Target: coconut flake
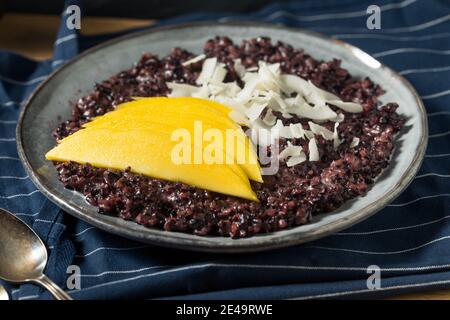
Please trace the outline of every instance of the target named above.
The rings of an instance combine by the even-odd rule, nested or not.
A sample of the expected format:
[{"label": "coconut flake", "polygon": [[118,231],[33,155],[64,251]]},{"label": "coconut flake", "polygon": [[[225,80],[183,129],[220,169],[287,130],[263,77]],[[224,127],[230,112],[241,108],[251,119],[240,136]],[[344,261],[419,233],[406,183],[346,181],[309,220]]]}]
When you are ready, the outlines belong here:
[{"label": "coconut flake", "polygon": [[262,120],[266,125],[271,126],[275,125],[277,119],[275,115],[273,114],[272,109],[269,108],[266,113],[263,119]]},{"label": "coconut flake", "polygon": [[278,135],[273,133],[271,130],[260,128],[259,131],[259,140],[261,145],[264,146],[269,146],[273,144],[278,137]]},{"label": "coconut flake", "polygon": [[304,99],[302,95],[298,94],[296,96],[292,98],[288,98],[284,99],[285,103],[290,107],[295,107],[299,105],[306,104],[307,104],[306,100]]},{"label": "coconut flake", "polygon": [[303,129],[304,134],[307,139],[309,140],[315,137],[313,132],[312,131]]},{"label": "coconut flake", "polygon": [[205,54],[201,54],[197,56],[182,63],[182,66],[187,66],[191,64],[196,63],[200,61],[205,59],[206,57],[206,55]]},{"label": "coconut flake", "polygon": [[357,103],[351,102],[346,102],[339,100],[328,100],[327,103],[335,106],[347,112],[352,113],[359,113],[363,111],[363,109],[361,105]]},{"label": "coconut flake", "polygon": [[215,96],[220,95],[225,92],[226,87],[220,84],[216,84],[210,83],[211,84],[207,84],[209,92],[210,95]]},{"label": "coconut flake", "polygon": [[281,98],[280,94],[279,94],[274,91],[269,91],[267,96],[273,100],[276,104],[276,105],[275,109],[279,111],[283,111],[288,109],[288,107],[284,100]]},{"label": "coconut flake", "polygon": [[255,104],[257,103],[253,104],[252,105],[249,109],[246,110],[245,115],[250,119],[248,120],[253,121],[259,118],[261,114],[266,107],[268,105],[264,104]]},{"label": "coconut flake", "polygon": [[248,102],[251,99],[253,92],[256,88],[260,81],[261,80],[256,77],[245,84],[245,85],[241,92],[239,92],[236,98],[239,102],[244,103]]},{"label": "coconut flake", "polygon": [[284,126],[281,120],[277,120],[276,124],[275,125],[272,129],[274,129],[278,130],[279,134],[279,136],[285,138],[289,139],[293,138],[291,130],[289,126]]},{"label": "coconut flake", "polygon": [[297,96],[293,98],[288,98],[284,100],[287,106],[287,111],[298,116],[318,121],[322,121],[334,119],[338,116],[335,112],[324,103],[321,102],[320,104],[313,107],[309,105],[303,97],[298,93]]},{"label": "coconut flake", "polygon": [[254,72],[246,72],[242,78],[241,78],[244,83],[247,83],[253,80],[258,77],[258,74]]},{"label": "coconut flake", "polygon": [[308,83],[310,91],[316,93],[318,97],[320,97],[325,100],[340,100],[337,96],[316,86],[309,80],[308,79]]},{"label": "coconut flake", "polygon": [[335,106],[347,112],[352,113],[359,113],[363,111],[363,109],[361,105],[357,103],[351,102],[345,102],[335,95],[331,93],[314,86],[310,80],[309,83],[312,89],[312,91],[316,93],[318,97],[321,97],[328,104],[334,105]]},{"label": "coconut flake", "polygon": [[236,97],[236,96],[241,90],[241,89],[237,83],[236,80],[235,82],[227,83],[222,84],[225,86],[226,90],[225,92],[227,97],[232,98]]},{"label": "coconut flake", "polygon": [[240,77],[242,78],[245,75],[246,71],[245,67],[242,64],[242,63],[241,59],[234,59],[234,69],[239,76]]},{"label": "coconut flake", "polygon": [[339,123],[344,121],[345,117],[343,113],[339,113],[335,118],[329,120],[335,122],[339,122]]},{"label": "coconut flake", "polygon": [[252,124],[245,115],[235,110],[233,110],[229,113],[229,117],[234,121],[240,125],[244,125],[250,128],[252,127]]},{"label": "coconut flake", "polygon": [[291,167],[301,163],[307,160],[306,157],[305,153],[303,151],[301,146],[292,145],[288,140],[288,142],[286,148],[285,147],[281,153],[280,151],[279,158],[282,159],[287,159],[286,163],[288,167]]},{"label": "coconut flake", "polygon": [[302,151],[302,147],[300,146],[292,145],[288,140],[286,148],[282,149],[284,150],[280,152],[279,157],[281,159],[287,159],[288,157],[299,156],[301,155]]},{"label": "coconut flake", "polygon": [[258,67],[256,66],[252,67],[249,68],[245,70],[248,72],[254,72],[258,71]]},{"label": "coconut flake", "polygon": [[172,97],[187,97],[191,96],[195,93],[200,90],[200,88],[192,85],[176,83],[172,82],[168,82],[167,84],[168,88],[172,90],[170,94],[167,96]]},{"label": "coconut flake", "polygon": [[265,147],[270,145],[273,144],[278,137],[278,132],[275,130],[269,130],[260,126],[256,123],[251,130],[250,135],[251,139],[254,144],[255,145],[259,145]]},{"label": "coconut flake", "polygon": [[327,106],[325,105],[321,105],[313,107],[310,106],[306,103],[305,103],[293,108],[291,107],[289,110],[290,113],[293,113],[301,117],[310,119],[315,120],[329,120],[337,117],[337,114],[333,111]]},{"label": "coconut flake", "polygon": [[[280,65],[280,63],[268,64],[264,62],[260,61],[259,64],[260,65],[262,64],[266,66],[269,71],[273,74],[277,76],[279,76],[281,72]],[[261,67],[260,68],[261,70]]]},{"label": "coconut flake", "polygon": [[285,119],[291,119],[294,117],[292,115],[286,112],[284,113],[282,113],[282,117]]},{"label": "coconut flake", "polygon": [[245,106],[239,103],[235,100],[228,97],[222,96],[215,96],[213,100],[220,103],[225,105],[238,112],[244,115],[247,109]]},{"label": "coconut flake", "polygon": [[322,135],[323,138],[327,140],[333,140],[334,138],[334,132],[329,130],[328,129],[313,122],[309,121],[308,123],[311,130],[314,134]]},{"label": "coconut flake", "polygon": [[315,138],[312,138],[309,142],[308,146],[309,150],[309,161],[319,161],[320,157],[319,158],[319,153],[317,145],[316,140]]},{"label": "coconut flake", "polygon": [[309,94],[310,89],[307,81],[297,76],[288,74],[283,74],[281,75],[280,76],[280,83],[282,86],[282,90],[289,95],[290,95],[295,92],[298,93],[305,95]]},{"label": "coconut flake", "polygon": [[258,77],[260,80],[259,87],[268,90],[273,91],[280,94],[281,84],[279,78],[279,64],[269,65],[263,62],[260,62],[259,65]]},{"label": "coconut flake", "polygon": [[294,124],[290,124],[289,127],[291,131],[291,134],[293,138],[305,138],[305,136],[302,124],[301,123],[298,123]]},{"label": "coconut flake", "polygon": [[309,89],[309,93],[306,94],[308,100],[316,105],[321,105],[327,103],[335,106],[347,112],[354,113],[358,113],[364,111],[361,105],[357,103],[351,102],[345,102],[335,95],[329,92],[319,88],[316,86],[309,80],[308,83]]},{"label": "coconut flake", "polygon": [[205,83],[199,88],[200,89],[196,91],[190,96],[203,99],[208,99],[210,94],[209,91],[209,89],[207,83]]},{"label": "coconut flake", "polygon": [[286,164],[288,167],[291,167],[299,164],[306,161],[306,156],[302,151],[301,155],[297,156],[290,157],[287,161]]},{"label": "coconut flake", "polygon": [[218,84],[222,84],[227,74],[227,71],[225,67],[225,64],[221,63],[217,63],[213,73],[209,81],[212,83]]},{"label": "coconut flake", "polygon": [[337,149],[342,142],[339,138],[339,135],[337,129],[339,125],[339,124],[337,121],[334,126],[333,139],[333,145],[334,149]]},{"label": "coconut flake", "polygon": [[210,80],[213,75],[216,68],[217,62],[217,58],[209,58],[203,61],[202,70],[197,79],[196,82],[199,85],[206,83]]}]

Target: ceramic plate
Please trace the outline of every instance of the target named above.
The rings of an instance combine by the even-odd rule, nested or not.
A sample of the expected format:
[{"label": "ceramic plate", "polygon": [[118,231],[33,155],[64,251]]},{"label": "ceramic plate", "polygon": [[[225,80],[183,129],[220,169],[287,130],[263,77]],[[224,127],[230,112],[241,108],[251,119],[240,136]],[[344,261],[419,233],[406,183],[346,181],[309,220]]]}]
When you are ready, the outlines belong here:
[{"label": "ceramic plate", "polygon": [[[425,152],[427,139],[427,118],[422,102],[413,87],[402,77],[361,50],[345,43],[303,30],[255,24],[215,24],[201,23],[166,27],[128,35],[103,44],[85,52],[56,71],[38,87],[22,109],[17,128],[17,140],[19,156],[31,179],[46,196],[67,212],[99,228],[121,236],[148,243],[191,250],[218,252],[262,251],[307,242],[341,230],[369,217],[384,207],[400,194],[411,181],[419,168]],[[44,155],[55,143],[50,131],[64,119],[70,118],[72,102],[91,91],[94,83],[106,79],[124,69],[128,69],[146,51],[164,56],[176,45],[200,54],[206,40],[217,35],[226,35],[236,41],[263,35],[300,47],[317,59],[341,58],[343,66],[355,76],[370,76],[374,82],[379,84],[387,91],[381,98],[382,102],[396,102],[400,105],[398,112],[407,118],[405,129],[398,135],[391,163],[366,195],[352,200],[333,213],[316,215],[310,224],[282,231],[235,240],[221,237],[205,237],[146,228],[135,223],[97,213],[97,209],[86,202],[81,194],[65,189],[58,180],[56,171],[51,162],[45,160]]]}]

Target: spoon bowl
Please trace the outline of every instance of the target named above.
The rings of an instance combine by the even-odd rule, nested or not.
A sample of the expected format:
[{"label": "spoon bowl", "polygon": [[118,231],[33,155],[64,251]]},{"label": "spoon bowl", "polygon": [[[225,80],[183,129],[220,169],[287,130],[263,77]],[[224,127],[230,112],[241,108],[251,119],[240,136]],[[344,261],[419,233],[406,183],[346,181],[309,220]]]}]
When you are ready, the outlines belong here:
[{"label": "spoon bowl", "polygon": [[26,282],[38,277],[43,273],[47,260],[47,252],[41,239],[37,236],[33,230],[29,228],[20,220],[5,210],[0,209],[0,248],[1,256],[5,258],[0,262],[0,277],[7,281],[15,283],[20,282]]},{"label": "spoon bowl", "polygon": [[47,251],[44,244],[37,234],[21,220],[8,211],[0,208],[0,279],[14,283],[34,282],[46,287],[58,300],[69,300],[71,299],[66,293],[43,274],[48,258]]}]

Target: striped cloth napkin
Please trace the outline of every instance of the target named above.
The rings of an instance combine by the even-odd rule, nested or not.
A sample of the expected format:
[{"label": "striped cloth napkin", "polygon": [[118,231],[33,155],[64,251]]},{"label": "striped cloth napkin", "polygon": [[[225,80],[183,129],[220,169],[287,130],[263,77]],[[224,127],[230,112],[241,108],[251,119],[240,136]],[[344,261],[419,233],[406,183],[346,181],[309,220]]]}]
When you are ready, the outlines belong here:
[{"label": "striped cloth napkin", "polygon": [[[425,160],[419,173],[407,190],[390,205],[369,219],[347,230],[304,245],[262,253],[231,255],[195,253],[157,247],[134,242],[108,234],[62,212],[44,197],[29,180],[18,159],[15,144],[15,127],[20,105],[48,74],[81,51],[110,37],[83,37],[67,29],[65,23],[61,23],[52,61],[36,62],[10,52],[0,51],[0,206],[13,212],[35,229],[45,242],[50,252],[47,274],[65,288],[68,265],[78,265],[81,271],[81,288],[69,291],[75,299],[159,298],[220,299],[378,297],[394,294],[450,287],[450,16],[450,4],[443,0],[364,1],[358,0],[307,0],[299,2],[273,4],[251,14],[241,15],[197,13],[162,21],[158,25],[204,20],[225,21],[257,21],[306,28],[349,42],[368,52],[409,79],[423,98],[428,113],[430,137]],[[51,299],[49,293],[33,285],[6,286],[14,299]],[[366,29],[367,7],[376,3],[381,9],[381,30]],[[372,291],[367,285],[367,266],[378,265],[381,271],[381,288]]]}]

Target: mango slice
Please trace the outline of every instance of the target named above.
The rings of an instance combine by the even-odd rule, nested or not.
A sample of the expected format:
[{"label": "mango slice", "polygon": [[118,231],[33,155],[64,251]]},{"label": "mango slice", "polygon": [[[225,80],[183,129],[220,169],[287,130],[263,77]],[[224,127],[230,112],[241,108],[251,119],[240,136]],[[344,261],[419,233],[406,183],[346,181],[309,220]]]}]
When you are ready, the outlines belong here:
[{"label": "mango slice", "polygon": [[133,172],[141,173],[151,177],[172,181],[180,181],[187,184],[209,190],[257,201],[257,199],[248,182],[241,178],[244,174],[239,175],[234,172],[241,170],[237,165],[202,164],[202,165],[189,164],[175,165],[171,159],[171,151],[177,143],[169,140],[160,143],[167,137],[143,129],[113,130],[105,128],[100,128],[93,130],[81,130],[72,135],[71,139],[64,141],[46,154],[46,159],[54,161],[72,161],[83,164],[89,162],[92,166],[122,170],[130,166]]},{"label": "mango slice", "polygon": [[[156,136],[162,141],[170,141],[173,130],[177,129],[177,127],[172,127],[165,125],[161,123],[150,123],[140,120],[141,121],[136,121],[132,119],[124,118],[123,121],[126,121],[129,127],[125,128],[123,122],[119,122],[115,121],[106,123],[102,122],[97,127],[90,126],[89,129],[94,135],[97,129],[108,129],[112,131],[127,131],[131,129],[136,131],[141,130],[148,132],[148,134]],[[248,184],[248,177],[244,171],[243,172],[243,167],[236,166],[235,159],[231,158],[230,155],[221,149],[223,161],[228,164],[232,164],[229,168],[242,179]],[[72,135],[67,137],[60,142],[67,143],[67,141],[71,140],[74,135]],[[199,149],[200,153],[204,151],[191,143],[191,150]],[[194,161],[192,152],[190,161],[193,163]]]},{"label": "mango slice", "polygon": [[[262,182],[259,163],[250,164],[251,155],[256,157],[256,152],[252,155],[251,144],[241,129],[228,116],[228,107],[205,100],[194,98],[146,98],[121,105],[116,110],[94,119],[77,132],[61,140],[58,145],[46,154],[46,159],[54,161],[72,161],[83,164],[88,163],[94,166],[122,170],[130,167],[133,172],[164,180],[181,182],[204,189],[256,201],[258,200],[249,183],[249,178]],[[238,164],[234,155],[221,148],[217,151],[222,153],[225,163],[204,163],[196,164],[193,160],[189,163],[175,163],[172,156],[179,142],[172,139],[173,131],[181,128],[194,137],[194,121],[201,121],[204,130],[214,129],[224,133],[226,129],[240,129],[236,147],[244,146],[247,155],[245,164]],[[205,145],[191,144],[192,153],[204,151]]]},{"label": "mango slice", "polygon": [[189,97],[178,97],[174,98],[162,97],[153,97],[149,98],[145,97],[135,97],[133,101],[129,103],[125,103],[120,105],[117,109],[129,107],[137,105],[141,105],[161,107],[172,107],[185,108],[185,110],[190,109],[194,106],[203,110],[206,112],[218,113],[226,117],[228,117],[229,112],[233,110],[225,105],[209,100],[199,98]]}]

